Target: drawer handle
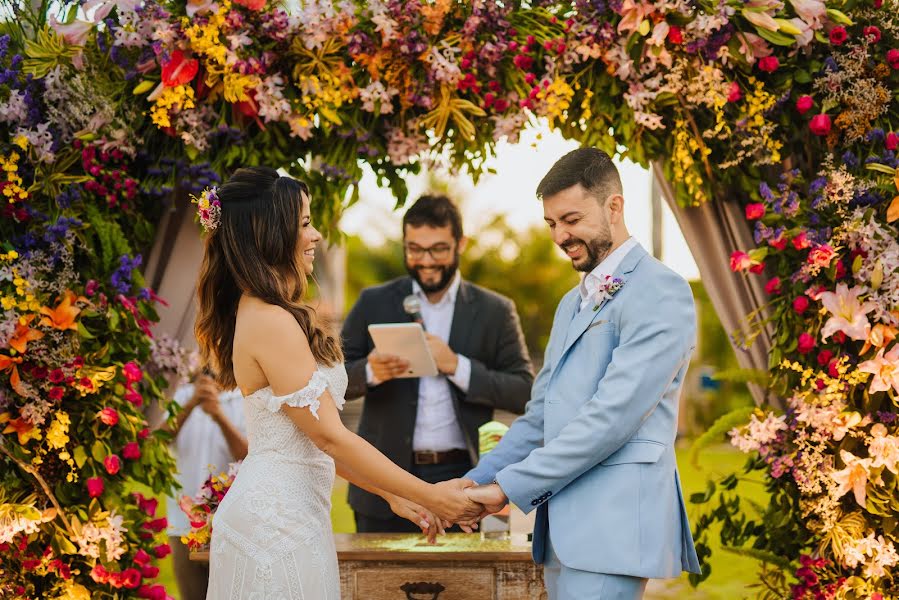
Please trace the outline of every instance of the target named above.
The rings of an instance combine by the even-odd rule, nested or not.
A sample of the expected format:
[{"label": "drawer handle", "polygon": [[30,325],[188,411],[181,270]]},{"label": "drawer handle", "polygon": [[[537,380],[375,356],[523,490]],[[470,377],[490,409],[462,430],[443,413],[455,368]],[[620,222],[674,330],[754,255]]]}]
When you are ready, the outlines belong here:
[{"label": "drawer handle", "polygon": [[431,583],[427,582],[406,582],[399,589],[406,593],[406,600],[438,600],[439,595],[446,589],[438,582]]}]

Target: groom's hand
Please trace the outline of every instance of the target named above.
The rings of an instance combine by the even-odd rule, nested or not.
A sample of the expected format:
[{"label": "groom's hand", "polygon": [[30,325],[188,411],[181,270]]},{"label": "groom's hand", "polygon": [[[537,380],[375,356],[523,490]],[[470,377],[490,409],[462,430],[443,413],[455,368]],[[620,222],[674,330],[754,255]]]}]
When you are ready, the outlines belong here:
[{"label": "groom's hand", "polygon": [[463,528],[477,522],[479,516],[484,510],[483,506],[471,500],[465,492],[466,488],[476,485],[473,481],[466,479],[456,479],[433,484],[436,491],[435,500],[435,505],[432,507],[435,513],[447,522],[460,524]]},{"label": "groom's hand", "polygon": [[508,498],[500,486],[496,482],[492,484],[470,487],[465,490],[466,494],[474,501],[484,506],[484,513],[479,517],[483,517],[500,511],[508,504]]}]

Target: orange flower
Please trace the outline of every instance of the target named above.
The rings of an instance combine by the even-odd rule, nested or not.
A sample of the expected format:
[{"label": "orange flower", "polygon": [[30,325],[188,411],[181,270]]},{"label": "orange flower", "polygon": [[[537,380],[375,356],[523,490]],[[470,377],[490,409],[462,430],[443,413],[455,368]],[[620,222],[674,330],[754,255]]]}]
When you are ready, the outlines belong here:
[{"label": "orange flower", "polygon": [[864,355],[872,346],[878,348],[885,347],[895,340],[897,335],[897,329],[894,327],[879,323],[873,327],[869,333],[864,346],[859,355]]},{"label": "orange flower", "polygon": [[[887,221],[892,222],[899,219],[899,195],[895,196],[887,210]],[[899,171],[898,169],[894,175],[894,182],[898,192],[899,190]]]},{"label": "orange flower", "polygon": [[31,315],[23,319],[24,323],[21,322],[17,323],[13,336],[9,343],[11,347],[21,354],[25,353],[28,342],[41,339],[44,335],[44,333],[28,327],[36,315]]},{"label": "orange flower", "polygon": [[53,309],[45,306],[41,308],[41,314],[46,315],[41,321],[42,325],[49,326],[61,330],[77,330],[76,319],[81,310],[74,305],[77,296],[71,290],[67,290],[61,302]]},{"label": "orange flower", "polygon": [[20,395],[24,396],[24,392],[18,370],[17,365],[21,363],[23,359],[20,357],[11,357],[3,355],[0,355],[0,372],[10,371],[10,386]]},{"label": "orange flower", "polygon": [[0,416],[1,422],[8,421],[7,427],[2,431],[3,435],[15,432],[18,437],[18,441],[20,445],[25,445],[30,439],[40,439],[40,430],[36,428],[29,422],[21,418],[9,420],[9,413],[5,413]]}]

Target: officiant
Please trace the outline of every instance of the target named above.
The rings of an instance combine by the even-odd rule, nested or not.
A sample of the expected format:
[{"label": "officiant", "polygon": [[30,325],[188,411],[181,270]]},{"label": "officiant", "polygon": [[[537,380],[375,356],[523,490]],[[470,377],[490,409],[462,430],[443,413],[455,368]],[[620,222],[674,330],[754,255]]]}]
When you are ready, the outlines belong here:
[{"label": "officiant", "polygon": [[[493,418],[494,408],[521,414],[530,396],[533,372],[516,309],[512,300],[464,280],[459,271],[460,257],[466,246],[460,213],[448,197],[437,195],[423,195],[406,212],[402,220],[404,260],[409,275],[362,291],[343,324],[342,335],[349,385],[346,398],[365,397],[358,433],[397,464],[422,479],[431,483],[457,478],[465,474],[478,460],[478,428]],[[368,332],[369,324],[420,322],[425,330],[427,343],[439,373],[435,377],[403,378],[409,365],[402,357],[378,353]],[[354,511],[358,533],[419,532],[413,524],[394,515],[382,498],[350,485],[349,502]]]}]

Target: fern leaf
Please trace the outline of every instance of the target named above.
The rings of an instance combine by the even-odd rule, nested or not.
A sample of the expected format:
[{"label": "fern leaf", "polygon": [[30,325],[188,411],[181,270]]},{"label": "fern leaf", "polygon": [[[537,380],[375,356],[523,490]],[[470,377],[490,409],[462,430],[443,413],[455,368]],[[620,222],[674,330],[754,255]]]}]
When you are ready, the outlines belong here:
[{"label": "fern leaf", "polygon": [[714,444],[719,443],[725,434],[735,427],[745,424],[756,407],[746,406],[734,410],[718,418],[715,423],[698,438],[694,442],[691,447],[688,456],[689,461],[691,465],[700,470],[702,469],[698,462],[699,453],[704,449]]}]

